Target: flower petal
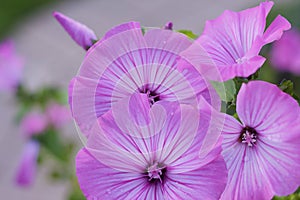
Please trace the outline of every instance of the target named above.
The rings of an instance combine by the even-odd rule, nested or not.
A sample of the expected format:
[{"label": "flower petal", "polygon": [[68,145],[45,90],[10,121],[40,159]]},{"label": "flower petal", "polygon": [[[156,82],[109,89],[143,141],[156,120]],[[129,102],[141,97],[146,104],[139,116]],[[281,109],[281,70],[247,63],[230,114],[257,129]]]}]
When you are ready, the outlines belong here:
[{"label": "flower petal", "polygon": [[227,173],[226,166],[222,157],[220,155],[212,161],[206,165],[201,167],[194,170],[181,173],[174,173],[172,169],[168,169],[167,174],[167,179],[164,187],[165,194],[168,199],[218,199],[222,193],[226,185],[227,177]]},{"label": "flower petal", "polygon": [[78,154],[76,158],[76,174],[77,174],[80,187],[84,194],[89,200],[96,199],[113,199],[111,200],[124,199],[128,200],[135,199],[162,199],[162,193],[161,189],[159,185],[155,186],[149,186],[147,178],[142,173],[124,172],[111,168],[103,164],[85,149],[82,149]]},{"label": "flower petal", "polygon": [[48,125],[48,120],[45,114],[40,112],[41,111],[33,111],[28,113],[22,118],[20,126],[21,128],[22,133],[25,138],[30,138],[31,136],[43,133],[47,127]]},{"label": "flower petal", "polygon": [[201,74],[205,75],[209,79],[217,81],[226,81],[235,77],[247,77],[254,73],[257,69],[261,67],[265,60],[264,58],[258,55],[261,49],[266,43],[265,41],[271,42],[272,37],[280,37],[283,31],[287,29],[287,22],[281,17],[275,20],[268,30],[265,36],[263,36],[266,23],[266,18],[273,5],[273,2],[268,1],[262,3],[256,7],[244,10],[239,12],[225,11],[221,16],[214,20],[207,21],[204,32],[194,43],[194,44],[182,53],[185,59],[191,62]]},{"label": "flower petal", "polygon": [[[174,54],[178,54],[189,47],[192,43],[185,35],[175,32],[162,29],[154,29],[147,31],[144,36],[147,44],[148,49],[149,48],[160,49],[164,49],[165,51],[170,52]],[[158,57],[159,58],[164,59],[163,55]],[[159,61],[156,63],[163,63],[165,62]]]},{"label": "flower petal", "polygon": [[23,73],[24,62],[22,58],[17,55],[15,48],[14,42],[10,40],[9,40],[2,42],[0,45],[0,61],[1,59],[0,66],[0,90],[3,91],[9,92],[10,91],[15,92],[20,83]]},{"label": "flower petal", "polygon": [[275,85],[262,81],[252,81],[247,84],[243,84],[241,88],[237,97],[237,111],[238,115],[245,126],[248,126],[256,129],[257,132],[261,132],[266,131],[270,133],[277,133],[281,130],[288,129],[292,121],[299,116],[300,110],[298,103],[290,96],[282,91]]},{"label": "flower petal", "polygon": [[[205,28],[203,35],[209,36],[212,39],[207,41],[201,39],[201,35],[199,41],[211,55],[216,56],[214,60],[216,61],[220,60],[216,64],[224,64],[228,65],[236,63],[237,59],[244,57],[247,52],[251,47],[257,36],[262,36],[263,32],[265,28],[266,18],[268,13],[273,5],[273,2],[262,2],[259,6],[252,8],[244,10],[240,12],[225,11],[221,16],[216,19],[207,22]],[[210,44],[211,40],[212,40],[216,41],[216,42]],[[223,55],[222,57],[219,55]]]},{"label": "flower petal", "polygon": [[280,39],[284,31],[288,30],[291,28],[291,24],[285,18],[280,15],[275,18],[275,19],[270,25],[265,32],[263,38],[264,36],[264,40],[265,44],[267,44],[279,39]]},{"label": "flower petal", "polygon": [[224,148],[223,155],[227,165],[228,170],[229,170],[227,186],[223,194],[221,199],[269,199],[276,195],[286,195],[290,194],[296,190],[299,184],[299,178],[300,174],[298,169],[300,164],[299,148],[297,148],[300,142],[283,142],[273,141],[269,139],[260,137],[260,139],[253,148],[241,143],[237,143],[229,134],[224,134],[224,143],[234,143],[236,144]]},{"label": "flower petal", "polygon": [[138,57],[132,57],[130,52],[143,48],[146,46],[139,23],[135,22],[129,22],[117,26],[111,29],[102,39],[92,46],[87,53],[85,58],[80,68],[78,76],[86,77],[98,81],[108,67],[122,55],[127,54],[126,60],[119,60],[119,62],[115,64],[115,69],[109,68],[110,70],[114,70],[116,74],[120,73],[125,69],[129,70],[135,66],[141,64],[142,54]]},{"label": "flower petal", "polygon": [[[196,89],[189,83],[195,81],[196,77],[191,78],[176,70],[176,62],[180,51],[187,48],[191,43],[187,38],[178,33],[174,33],[168,30],[151,30],[143,36],[138,23],[132,22],[113,28],[106,36],[89,50],[78,75],[72,85],[70,95],[70,99],[73,115],[82,132],[88,137],[91,128],[97,119],[111,108],[114,103],[137,92],[144,93],[153,92],[158,96],[159,100],[174,101],[195,105],[197,104]],[[202,77],[197,77],[198,82],[203,82]],[[202,87],[206,87],[202,83]],[[207,94],[207,91],[202,92]]]},{"label": "flower petal", "polygon": [[219,66],[219,69],[223,77],[227,77],[222,79],[225,81],[231,79],[235,77],[247,77],[254,73],[262,66],[266,59],[264,57],[260,56],[254,56],[240,64],[234,64],[230,66]]},{"label": "flower petal", "polygon": [[[226,187],[222,195],[221,199],[232,199],[236,200],[241,199],[249,200],[254,199],[269,199],[273,196],[272,191],[271,185],[267,182],[266,176],[263,170],[260,169],[264,166],[261,166],[260,160],[257,149],[249,149],[246,144],[241,144],[237,142],[229,148],[225,149],[222,154],[225,160],[227,166],[228,172],[228,182]],[[224,135],[224,142],[228,143],[227,136]]]},{"label": "flower petal", "polygon": [[180,71],[189,82],[191,86],[196,91],[191,91],[196,94],[190,95],[189,101],[196,96],[199,102],[201,102],[202,97],[203,98],[217,110],[221,110],[221,100],[216,91],[212,86],[210,82],[204,77],[207,75],[202,75],[192,64],[183,58],[177,62],[177,67],[178,71]]},{"label": "flower petal", "polygon": [[271,58],[270,58],[272,66],[273,66],[281,71],[286,71],[291,72],[297,75],[297,74],[300,75],[300,47],[300,34],[298,30],[294,29],[291,30],[286,32],[285,32],[280,40],[276,41],[272,46],[272,48],[270,54]]},{"label": "flower petal", "polygon": [[29,186],[34,182],[36,174],[37,168],[37,160],[39,152],[39,145],[38,143],[33,141],[29,141],[26,145],[23,152],[21,160],[16,176],[16,183],[20,186],[24,186],[22,187]]},{"label": "flower petal", "polygon": [[167,165],[170,165],[180,157],[190,148],[194,141],[197,133],[198,128],[199,116],[199,111],[191,106],[187,105],[181,105],[175,109],[173,108],[170,114],[167,114],[167,119],[165,125],[159,133],[158,133],[156,138],[153,138],[153,143],[156,147],[157,155],[157,160]]}]

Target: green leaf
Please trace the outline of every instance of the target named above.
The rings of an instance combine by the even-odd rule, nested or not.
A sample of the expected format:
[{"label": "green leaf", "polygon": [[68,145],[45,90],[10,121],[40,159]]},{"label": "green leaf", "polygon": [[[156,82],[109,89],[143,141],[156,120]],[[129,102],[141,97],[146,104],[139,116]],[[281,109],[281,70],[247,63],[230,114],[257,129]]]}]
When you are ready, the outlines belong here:
[{"label": "green leaf", "polygon": [[235,99],[236,92],[236,88],[235,84],[233,80],[229,80],[225,82],[221,82],[211,81],[212,86],[213,86],[218,94],[222,101],[229,102],[233,102]]},{"label": "green leaf", "polygon": [[280,83],[279,87],[282,91],[291,95],[293,94],[293,86],[294,88],[293,83],[291,80],[284,80]]},{"label": "green leaf", "polygon": [[195,39],[198,38],[198,35],[194,34],[191,30],[178,30],[176,31],[185,35],[191,39]]},{"label": "green leaf", "polygon": [[300,188],[299,188],[292,194],[287,196],[283,196],[279,197],[280,196],[274,196],[272,200],[299,200],[300,198]]},{"label": "green leaf", "polygon": [[290,80],[283,80],[278,86],[282,91],[290,95],[299,102],[300,101],[299,97],[295,94],[294,89],[294,83]]},{"label": "green leaf", "polygon": [[68,143],[66,144],[62,138],[60,137],[60,133],[56,130],[52,128],[48,128],[44,133],[34,136],[34,140],[35,138],[41,145],[41,146],[45,148],[48,152],[49,153],[62,162],[68,162],[70,159],[71,154],[73,149],[74,149],[74,145],[72,145]]},{"label": "green leaf", "polygon": [[146,32],[146,27],[141,27],[142,34],[144,35]]}]

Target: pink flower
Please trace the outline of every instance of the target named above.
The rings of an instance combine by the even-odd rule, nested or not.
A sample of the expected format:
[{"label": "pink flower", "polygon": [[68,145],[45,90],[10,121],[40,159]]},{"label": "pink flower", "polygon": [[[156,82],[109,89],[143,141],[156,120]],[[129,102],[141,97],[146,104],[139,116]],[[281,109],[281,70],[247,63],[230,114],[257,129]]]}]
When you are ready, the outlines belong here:
[{"label": "pink flower", "polygon": [[189,47],[192,43],[187,37],[182,34],[168,30],[158,29],[153,29],[148,31],[143,35],[141,29],[140,24],[136,22],[128,22],[115,27],[106,33],[104,37],[89,49],[77,76],[70,82],[69,95],[70,105],[73,116],[83,133],[88,136],[91,129],[98,117],[110,110],[114,103],[137,92],[147,95],[151,104],[155,103],[162,100],[173,101],[195,105],[201,95],[210,103],[215,107],[220,107],[220,102],[216,93],[197,71],[187,62],[181,60],[180,67],[177,61],[180,58],[179,53]]},{"label": "pink flower", "polygon": [[77,44],[86,50],[90,48],[93,44],[94,43],[92,42],[97,40],[97,38],[95,34],[91,29],[84,25],[66,16],[61,13],[57,12],[53,12],[53,15],[56,19],[62,26],[65,30]]},{"label": "pink flower", "polygon": [[49,123],[53,125],[54,127],[59,128],[66,124],[66,123],[70,122],[72,118],[71,117],[70,109],[67,107],[66,106],[54,103],[48,106],[46,111],[46,115],[48,118]]},{"label": "pink flower", "polygon": [[[151,106],[146,94],[134,94],[127,103],[128,98],[121,99],[114,108],[103,115],[95,125],[88,139],[87,146],[78,153],[76,160],[77,175],[80,186],[87,199],[109,199],[113,200],[122,199],[197,199],[218,199],[225,187],[227,170],[221,154],[221,144],[210,146],[210,150],[203,155],[202,145],[207,145],[210,140],[219,140],[220,137],[215,138],[207,132],[211,116],[200,112],[189,105],[179,105],[175,102],[160,101]],[[203,144],[204,138],[208,138],[207,143]],[[199,117],[201,122],[198,127]],[[127,119],[130,114],[131,118]]]},{"label": "pink flower", "polygon": [[18,185],[23,187],[30,186],[33,182],[35,179],[37,169],[37,160],[39,152],[39,145],[37,142],[33,141],[29,141],[26,145],[24,149],[20,163],[16,176],[16,180],[15,180]]},{"label": "pink flower", "polygon": [[182,54],[188,60],[198,68],[196,69],[209,78],[213,80],[224,81],[237,77],[247,77],[253,74],[262,66],[265,61],[265,58],[259,55],[261,48],[265,45],[279,39],[284,31],[290,29],[291,25],[286,19],[279,15],[275,19],[265,31],[266,21],[267,16],[274,3],[271,1],[261,2],[259,6],[241,11],[240,12],[226,11],[219,17],[215,20],[207,21],[204,31],[202,34],[189,49]]},{"label": "pink flower", "polygon": [[25,137],[25,138],[30,137],[34,135],[42,133],[47,127],[48,125],[48,121],[46,115],[43,113],[35,111],[28,113],[23,117],[23,118],[20,125],[22,132]]},{"label": "pink flower", "polygon": [[242,85],[241,89],[237,97],[237,113],[241,122],[238,121],[231,116],[227,116],[223,134],[223,154],[228,170],[228,182],[225,190],[222,196],[223,200],[232,199],[241,199],[246,200],[261,199],[271,199],[274,195],[283,196],[293,193],[300,184],[300,152],[299,148],[300,142],[300,126],[299,122],[300,116],[300,108],[297,102],[291,96],[281,91],[276,85],[261,81],[252,81],[247,84]]},{"label": "pink flower", "polygon": [[19,84],[22,76],[23,68],[24,64],[22,59],[16,54],[14,44],[12,41],[6,41],[0,44],[0,90],[7,91],[15,91]]},{"label": "pink flower", "polygon": [[288,71],[297,75],[300,75],[300,34],[298,30],[294,29],[283,34],[282,38],[274,43],[272,47],[271,54],[271,62],[274,67],[282,71]]}]

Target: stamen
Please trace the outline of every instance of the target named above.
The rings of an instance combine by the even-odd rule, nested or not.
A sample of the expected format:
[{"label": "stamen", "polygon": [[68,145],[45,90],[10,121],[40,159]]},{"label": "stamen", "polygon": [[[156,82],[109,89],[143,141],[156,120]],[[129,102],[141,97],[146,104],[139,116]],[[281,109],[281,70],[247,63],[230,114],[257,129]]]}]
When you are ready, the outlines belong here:
[{"label": "stamen", "polygon": [[256,130],[250,127],[246,127],[242,130],[240,138],[241,142],[246,144],[249,146],[247,147],[252,147],[256,144],[257,140],[257,134]]},{"label": "stamen", "polygon": [[140,94],[141,93],[147,94],[150,104],[152,105],[156,102],[160,100],[160,95],[156,93],[157,92],[151,90],[146,86],[145,86],[140,89],[139,90]]},{"label": "stamen", "polygon": [[149,167],[147,169],[148,176],[150,178],[148,179],[151,183],[152,182],[156,180],[159,180],[160,182],[161,183],[162,183],[165,171],[165,166],[162,165],[156,162],[157,163],[155,163]]}]

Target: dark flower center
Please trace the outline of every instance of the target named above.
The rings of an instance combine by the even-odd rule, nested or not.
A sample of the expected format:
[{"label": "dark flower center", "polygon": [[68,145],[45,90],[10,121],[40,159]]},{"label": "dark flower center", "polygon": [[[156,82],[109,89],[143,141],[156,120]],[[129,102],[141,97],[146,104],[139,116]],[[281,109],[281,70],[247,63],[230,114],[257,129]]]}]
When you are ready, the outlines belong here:
[{"label": "dark flower center", "polygon": [[246,126],[241,132],[239,139],[240,142],[243,143],[247,144],[248,146],[249,147],[253,147],[256,143],[258,138],[257,134],[258,135],[255,129],[250,127],[248,127]]},{"label": "dark flower center", "polygon": [[152,105],[156,102],[160,100],[161,100],[160,95],[154,90],[148,89],[150,88],[146,85],[147,86],[144,86],[141,88],[139,90],[140,93],[147,94],[150,104]]},{"label": "dark flower center", "polygon": [[163,183],[165,178],[166,172],[167,171],[165,166],[162,164],[155,162],[157,163],[155,163],[147,168],[146,173],[145,173],[148,177],[148,181],[151,183],[157,183],[159,181],[161,183]]}]

